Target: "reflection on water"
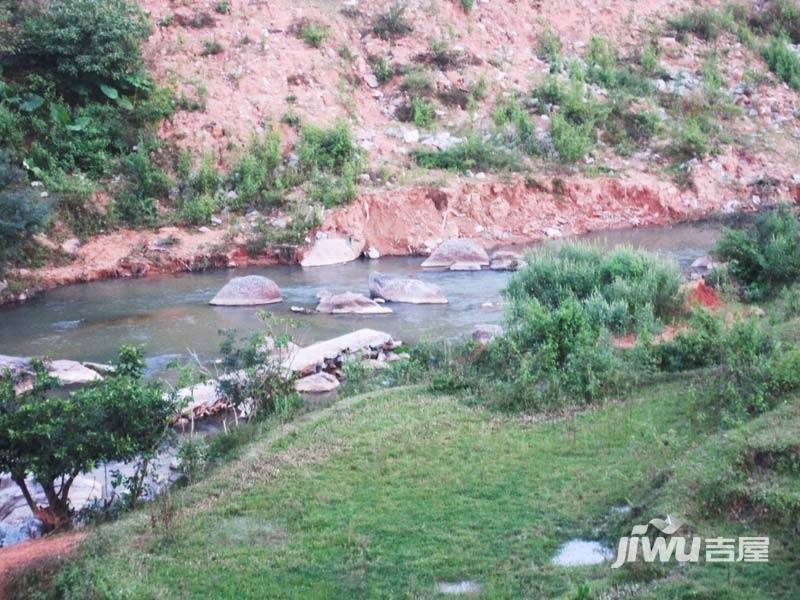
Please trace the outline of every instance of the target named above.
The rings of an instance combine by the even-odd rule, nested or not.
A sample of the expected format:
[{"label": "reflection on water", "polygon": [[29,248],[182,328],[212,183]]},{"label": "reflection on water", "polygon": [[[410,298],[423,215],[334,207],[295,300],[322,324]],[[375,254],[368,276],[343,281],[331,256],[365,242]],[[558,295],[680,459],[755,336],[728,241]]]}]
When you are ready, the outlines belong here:
[{"label": "reflection on water", "polygon": [[[0,307],[0,354],[21,355],[42,355],[79,360],[109,361],[121,343],[143,344],[151,372],[160,372],[174,358],[185,357],[190,348],[203,360],[217,354],[221,330],[233,328],[245,333],[258,329],[257,307],[211,307],[207,303],[230,278],[246,274],[260,274],[272,278],[282,288],[285,304],[268,306],[270,312],[292,316],[300,323],[295,335],[302,344],[333,337],[364,326],[384,330],[401,340],[411,342],[423,337],[452,338],[469,334],[474,324],[500,322],[503,310],[482,305],[498,302],[509,274],[489,271],[473,272],[431,272],[420,269],[421,257],[355,261],[341,266],[308,269],[286,266],[181,274],[148,280],[111,280],[56,289],[19,307]],[[323,288],[334,292],[353,291],[367,293],[369,271],[378,270],[391,275],[415,277],[441,286],[451,302],[447,305],[390,305],[395,314],[372,316],[340,315],[294,315],[288,310],[291,305],[316,306],[316,293]],[[607,232],[582,236],[583,240],[608,246],[627,244],[669,256],[684,266],[711,249],[721,226],[708,223]]]}]

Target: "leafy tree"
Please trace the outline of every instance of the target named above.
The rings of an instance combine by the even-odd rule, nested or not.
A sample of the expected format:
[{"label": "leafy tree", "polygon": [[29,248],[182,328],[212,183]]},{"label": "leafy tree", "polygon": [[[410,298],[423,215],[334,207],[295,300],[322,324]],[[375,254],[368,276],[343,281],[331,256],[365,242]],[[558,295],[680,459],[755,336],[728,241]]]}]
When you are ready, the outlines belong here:
[{"label": "leafy tree", "polygon": [[[150,27],[144,15],[135,3],[125,0],[45,0],[41,2],[20,2],[14,16],[18,23],[16,27],[16,47],[13,57],[6,60],[12,68],[34,68],[56,73],[63,82],[79,91],[78,86],[90,83],[103,84],[128,89],[138,86],[142,64],[140,45],[149,35]],[[102,92],[114,95],[112,91]]]},{"label": "leafy tree", "polygon": [[[77,476],[99,463],[111,461],[128,461],[144,457],[136,476],[136,493],[140,493],[147,461],[163,439],[168,421],[174,410],[172,399],[164,394],[159,384],[141,382],[141,353],[131,348],[123,348],[117,367],[118,372],[100,383],[63,397],[50,394],[57,381],[48,375],[46,364],[40,361],[33,361],[34,375],[32,389],[16,395],[14,388],[17,381],[6,374],[0,381],[0,471],[8,472],[21,491],[33,513],[49,530],[69,527],[72,511],[69,500],[69,492]],[[43,489],[47,503],[41,507],[34,497],[26,480],[31,475]]]}]

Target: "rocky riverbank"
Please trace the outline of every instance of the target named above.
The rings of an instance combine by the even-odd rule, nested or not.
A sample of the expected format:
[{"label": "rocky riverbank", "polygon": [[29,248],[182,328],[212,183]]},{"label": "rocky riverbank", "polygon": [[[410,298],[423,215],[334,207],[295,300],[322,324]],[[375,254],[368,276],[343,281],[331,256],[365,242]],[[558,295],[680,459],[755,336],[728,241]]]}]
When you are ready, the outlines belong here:
[{"label": "rocky riverbank", "polygon": [[633,179],[605,177],[564,180],[557,178],[518,178],[510,182],[490,181],[468,181],[449,187],[423,187],[401,188],[365,194],[348,207],[325,211],[320,227],[308,234],[305,247],[279,246],[254,254],[247,251],[245,236],[254,216],[218,220],[218,225],[191,230],[167,227],[152,231],[122,231],[101,235],[69,249],[71,254],[62,256],[61,264],[11,271],[5,283],[0,282],[0,302],[23,301],[39,292],[59,286],[112,278],[138,278],[209,269],[300,263],[305,266],[322,266],[368,257],[417,255],[428,256],[446,239],[466,237],[489,249],[599,231],[644,226],[659,226],[700,219],[713,215],[758,210],[783,201],[800,202],[800,178],[787,172],[766,172],[766,166],[757,164],[745,171],[740,163],[714,160],[703,166],[708,175],[695,178],[694,189],[683,190],[672,184],[644,174]]}]

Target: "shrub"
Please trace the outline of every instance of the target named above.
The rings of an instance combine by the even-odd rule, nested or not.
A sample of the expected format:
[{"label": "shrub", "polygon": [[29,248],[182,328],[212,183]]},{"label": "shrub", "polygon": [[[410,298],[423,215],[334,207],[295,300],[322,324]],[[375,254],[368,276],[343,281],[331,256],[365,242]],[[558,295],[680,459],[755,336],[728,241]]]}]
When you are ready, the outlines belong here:
[{"label": "shrub", "polygon": [[279,135],[274,131],[267,131],[260,137],[254,137],[246,148],[232,166],[228,179],[229,184],[235,191],[237,196],[234,207],[241,208],[250,205],[260,207],[281,205],[284,200],[284,194],[288,186],[282,173],[283,159],[281,152]]},{"label": "shrub", "polygon": [[373,72],[378,82],[383,84],[392,80],[395,75],[395,71],[390,64],[387,58],[383,57],[371,60]]},{"label": "shrub", "polygon": [[779,37],[772,37],[763,49],[762,54],[770,69],[773,72],[795,90],[800,90],[800,55],[788,47],[786,39]]},{"label": "shrub", "polygon": [[216,3],[214,9],[219,14],[230,14],[231,10],[231,3],[225,0],[223,0]]},{"label": "shrub", "polygon": [[668,149],[669,154],[682,161],[705,156],[710,151],[710,141],[708,133],[708,125],[704,120],[696,118],[690,118],[680,123],[674,131],[671,142]]},{"label": "shrub", "polygon": [[479,355],[477,367],[485,382],[478,387],[480,396],[505,409],[533,409],[538,410],[592,402],[619,388],[622,379],[619,375],[620,365],[600,328],[593,325],[583,304],[573,297],[568,297],[554,309],[549,309],[533,297],[513,298],[508,314],[506,334],[491,343],[486,352]]},{"label": "shrub", "polygon": [[594,124],[590,122],[575,124],[571,122],[559,112],[554,115],[551,120],[550,130],[553,146],[559,157],[566,162],[573,162],[581,159],[587,155],[594,145]]},{"label": "shrub", "polygon": [[409,106],[409,118],[417,127],[424,128],[430,127],[434,122],[436,117],[434,105],[430,102],[415,96],[411,98]]},{"label": "shrub", "polygon": [[499,146],[488,136],[480,137],[476,135],[470,135],[465,141],[444,150],[414,150],[411,155],[413,160],[421,167],[431,169],[441,169],[460,172],[465,172],[469,170],[487,171],[498,170],[517,170],[521,167],[518,157],[504,148]]},{"label": "shrub", "polygon": [[[138,378],[122,373],[108,377],[100,383],[63,397],[50,394],[56,381],[48,376],[46,367],[41,361],[34,361],[35,377],[32,389],[17,396],[14,391],[14,381],[4,376],[0,382],[0,428],[5,433],[0,438],[0,469],[11,474],[12,479],[22,491],[32,511],[45,525],[47,530],[69,527],[71,514],[68,496],[71,485],[79,474],[92,468],[96,463],[152,456],[167,431],[167,423],[174,410],[171,398],[165,395],[158,384],[141,382]],[[32,475],[45,492],[48,504],[39,507],[30,493],[26,479]],[[146,460],[138,464],[140,473],[147,468]]]},{"label": "shrub", "polygon": [[402,37],[413,31],[413,26],[408,20],[405,15],[406,5],[400,2],[395,2],[386,12],[379,15],[373,20],[373,32],[382,39],[386,40],[391,38]]},{"label": "shrub", "polygon": [[104,83],[122,90],[138,89],[142,66],[140,46],[150,33],[150,28],[144,15],[134,2],[126,0],[49,0],[41,3],[21,2],[15,18],[18,22],[16,39],[15,58],[8,73],[12,75],[22,69],[33,67],[37,71],[55,74],[71,93],[78,93],[82,86],[92,85],[95,94],[100,91],[97,84]]},{"label": "shrub", "polygon": [[563,46],[560,39],[553,29],[548,26],[543,29],[539,34],[537,38],[537,57],[541,60],[550,62],[554,64],[558,62],[559,56]]},{"label": "shrub", "polygon": [[[567,298],[573,298],[588,306],[596,306],[587,315],[595,326],[609,328],[616,333],[620,333],[654,328],[680,314],[682,310],[682,300],[679,294],[680,272],[673,266],[645,253],[626,248],[619,248],[610,252],[594,247],[575,244],[566,244],[558,247],[547,247],[526,256],[527,266],[510,280],[505,293],[513,305],[527,298],[534,298],[546,308],[555,309]],[[596,307],[600,297],[613,310],[601,310]],[[621,304],[624,310],[615,307]]]},{"label": "shrub", "polygon": [[690,318],[687,330],[679,332],[673,340],[662,342],[653,349],[658,367],[669,372],[675,372],[699,368],[717,364],[721,361],[724,343],[723,336],[723,324],[720,319],[706,309],[695,309]]},{"label": "shrub", "polygon": [[469,14],[472,10],[474,8],[475,0],[460,0],[460,3],[465,13]]},{"label": "shrub", "polygon": [[309,46],[315,48],[320,48],[328,38],[330,34],[329,28],[324,25],[310,21],[307,19],[302,19],[295,27],[295,33],[297,37],[305,42]]},{"label": "shrub", "polygon": [[712,414],[718,414],[725,422],[734,423],[763,413],[775,407],[785,395],[800,388],[800,351],[794,346],[787,346],[754,317],[734,324],[724,339],[719,371],[709,379],[698,397],[699,404]]},{"label": "shrub", "polygon": [[195,225],[204,225],[210,222],[212,217],[219,207],[219,202],[215,197],[209,194],[198,194],[185,199],[181,207],[180,212],[181,220],[188,224]]},{"label": "shrub", "polygon": [[720,14],[714,10],[709,8],[697,8],[683,14],[679,17],[667,20],[669,25],[679,39],[685,40],[687,34],[693,34],[705,41],[711,41],[716,40],[721,31],[721,23]]},{"label": "shrub", "polygon": [[406,72],[400,89],[414,95],[424,95],[429,93],[433,90],[433,86],[430,75],[428,72],[420,68],[414,68]]},{"label": "shrub", "polygon": [[755,300],[769,297],[785,285],[800,280],[800,224],[796,215],[785,205],[774,211],[759,215],[751,227],[740,230],[726,230],[717,244],[715,252],[718,257],[728,263],[729,272],[743,288],[744,299]]},{"label": "shrub", "polygon": [[248,418],[262,418],[276,413],[285,417],[303,403],[294,388],[294,375],[288,375],[283,365],[285,360],[291,356],[291,336],[289,332],[294,323],[280,318],[261,310],[257,315],[264,324],[264,331],[239,339],[232,330],[227,332],[220,348],[223,359],[223,365],[233,374],[219,379],[219,390],[233,405],[238,410],[248,408]]},{"label": "shrub", "polygon": [[0,276],[4,273],[7,266],[22,259],[33,235],[43,230],[50,214],[50,209],[34,194],[28,190],[16,188],[0,189]]},{"label": "shrub", "polygon": [[200,52],[200,56],[204,56],[215,55],[220,54],[223,50],[222,44],[215,39],[211,39],[205,40],[203,42],[202,48]]},{"label": "shrub", "polygon": [[326,129],[314,126],[307,126],[302,129],[301,136],[297,149],[301,167],[309,172],[317,171],[335,174],[340,172],[348,167],[361,166],[363,159],[363,151],[355,144],[350,130],[345,122],[337,122],[333,127]]}]

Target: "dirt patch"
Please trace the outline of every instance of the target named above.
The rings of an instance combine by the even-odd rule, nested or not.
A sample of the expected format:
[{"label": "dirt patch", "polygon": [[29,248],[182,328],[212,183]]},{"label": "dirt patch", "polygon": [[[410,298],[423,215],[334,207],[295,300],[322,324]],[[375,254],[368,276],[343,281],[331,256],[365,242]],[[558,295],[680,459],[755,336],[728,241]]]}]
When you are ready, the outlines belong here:
[{"label": "dirt patch", "polygon": [[77,544],[87,535],[82,532],[71,532],[64,534],[49,536],[40,539],[32,540],[6,548],[0,549],[0,598],[4,598],[6,588],[12,581],[15,575],[29,569],[42,567],[51,564],[58,563],[75,551]]}]

